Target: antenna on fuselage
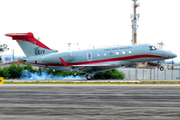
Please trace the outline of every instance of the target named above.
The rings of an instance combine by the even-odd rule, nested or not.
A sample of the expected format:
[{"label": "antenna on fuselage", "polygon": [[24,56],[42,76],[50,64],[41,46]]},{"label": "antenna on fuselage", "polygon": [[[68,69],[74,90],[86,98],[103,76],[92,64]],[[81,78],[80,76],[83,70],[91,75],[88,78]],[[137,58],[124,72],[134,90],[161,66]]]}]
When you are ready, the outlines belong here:
[{"label": "antenna on fuselage", "polygon": [[132,38],[131,42],[132,40],[132,45],[138,44],[137,43],[137,29],[139,26],[137,24],[137,17],[138,19],[140,14],[136,14],[136,8],[139,7],[139,3],[135,2],[139,0],[131,0],[135,3],[133,4],[134,12],[135,13],[131,14],[131,17],[132,21],[131,19],[132,25]]},{"label": "antenna on fuselage", "polygon": [[[79,43],[75,43],[69,42],[65,44],[68,44],[68,51],[71,51],[71,45],[77,45],[79,48]],[[80,50],[80,48],[77,49]]]},{"label": "antenna on fuselage", "polygon": [[68,43],[68,51],[70,51],[70,47],[71,43]]}]

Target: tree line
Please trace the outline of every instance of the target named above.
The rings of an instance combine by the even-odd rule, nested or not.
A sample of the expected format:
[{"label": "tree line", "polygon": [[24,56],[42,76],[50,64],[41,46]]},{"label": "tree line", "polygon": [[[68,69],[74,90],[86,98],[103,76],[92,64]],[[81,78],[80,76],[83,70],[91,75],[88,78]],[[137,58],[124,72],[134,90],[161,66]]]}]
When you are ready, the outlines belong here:
[{"label": "tree line", "polygon": [[[69,72],[58,70],[56,70],[44,68],[39,67],[38,69],[32,69],[34,68],[30,65],[25,65],[23,66],[19,64],[12,64],[8,67],[6,67],[0,68],[0,77],[4,77],[6,79],[19,79],[21,76],[24,70],[26,70],[30,72],[31,73],[36,73],[40,75],[45,71],[48,74],[50,74],[54,76],[61,76],[65,77],[66,76],[70,76],[75,74],[74,72]],[[95,73],[95,76],[94,74],[93,79],[124,79],[125,76],[124,73],[117,71],[119,70],[114,69],[112,70],[111,70],[100,72]],[[83,73],[79,73],[76,75],[80,76],[84,76],[87,75]]]}]

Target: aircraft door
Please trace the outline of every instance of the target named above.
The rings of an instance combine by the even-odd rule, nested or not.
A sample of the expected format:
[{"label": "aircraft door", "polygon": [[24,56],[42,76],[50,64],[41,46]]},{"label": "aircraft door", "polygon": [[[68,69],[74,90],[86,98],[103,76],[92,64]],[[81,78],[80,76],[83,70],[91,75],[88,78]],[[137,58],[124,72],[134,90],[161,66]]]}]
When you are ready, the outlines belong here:
[{"label": "aircraft door", "polygon": [[87,53],[87,59],[88,61],[92,61],[92,53]]}]

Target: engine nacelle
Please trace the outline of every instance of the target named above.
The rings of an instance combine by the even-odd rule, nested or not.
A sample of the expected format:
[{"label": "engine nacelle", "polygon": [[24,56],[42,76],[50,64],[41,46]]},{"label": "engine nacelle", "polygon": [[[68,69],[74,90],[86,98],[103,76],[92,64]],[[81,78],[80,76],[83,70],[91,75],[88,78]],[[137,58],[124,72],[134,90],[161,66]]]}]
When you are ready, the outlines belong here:
[{"label": "engine nacelle", "polygon": [[62,53],[54,53],[47,55],[43,56],[42,58],[42,62],[45,63],[61,63],[60,57],[61,58],[66,62],[70,62],[72,60],[72,56],[70,52],[64,52]]}]

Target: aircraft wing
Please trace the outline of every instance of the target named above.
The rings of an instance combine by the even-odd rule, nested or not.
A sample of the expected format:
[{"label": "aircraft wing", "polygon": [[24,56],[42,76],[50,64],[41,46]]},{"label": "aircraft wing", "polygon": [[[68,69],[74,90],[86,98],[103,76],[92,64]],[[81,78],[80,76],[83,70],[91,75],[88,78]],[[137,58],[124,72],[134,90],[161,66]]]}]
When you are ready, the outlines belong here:
[{"label": "aircraft wing", "polygon": [[114,64],[109,64],[106,63],[102,64],[90,64],[76,65],[72,65],[71,68],[73,71],[78,71],[83,73],[93,71],[101,71],[110,69],[115,68],[119,67],[118,66]]},{"label": "aircraft wing", "polygon": [[67,63],[61,58],[60,59],[61,61],[64,66],[68,66],[71,67],[72,71],[87,72],[94,70],[97,71],[101,71],[110,69],[119,67],[119,64],[115,62],[109,62],[101,63],[93,64],[89,64],[75,65],[71,65]]}]

